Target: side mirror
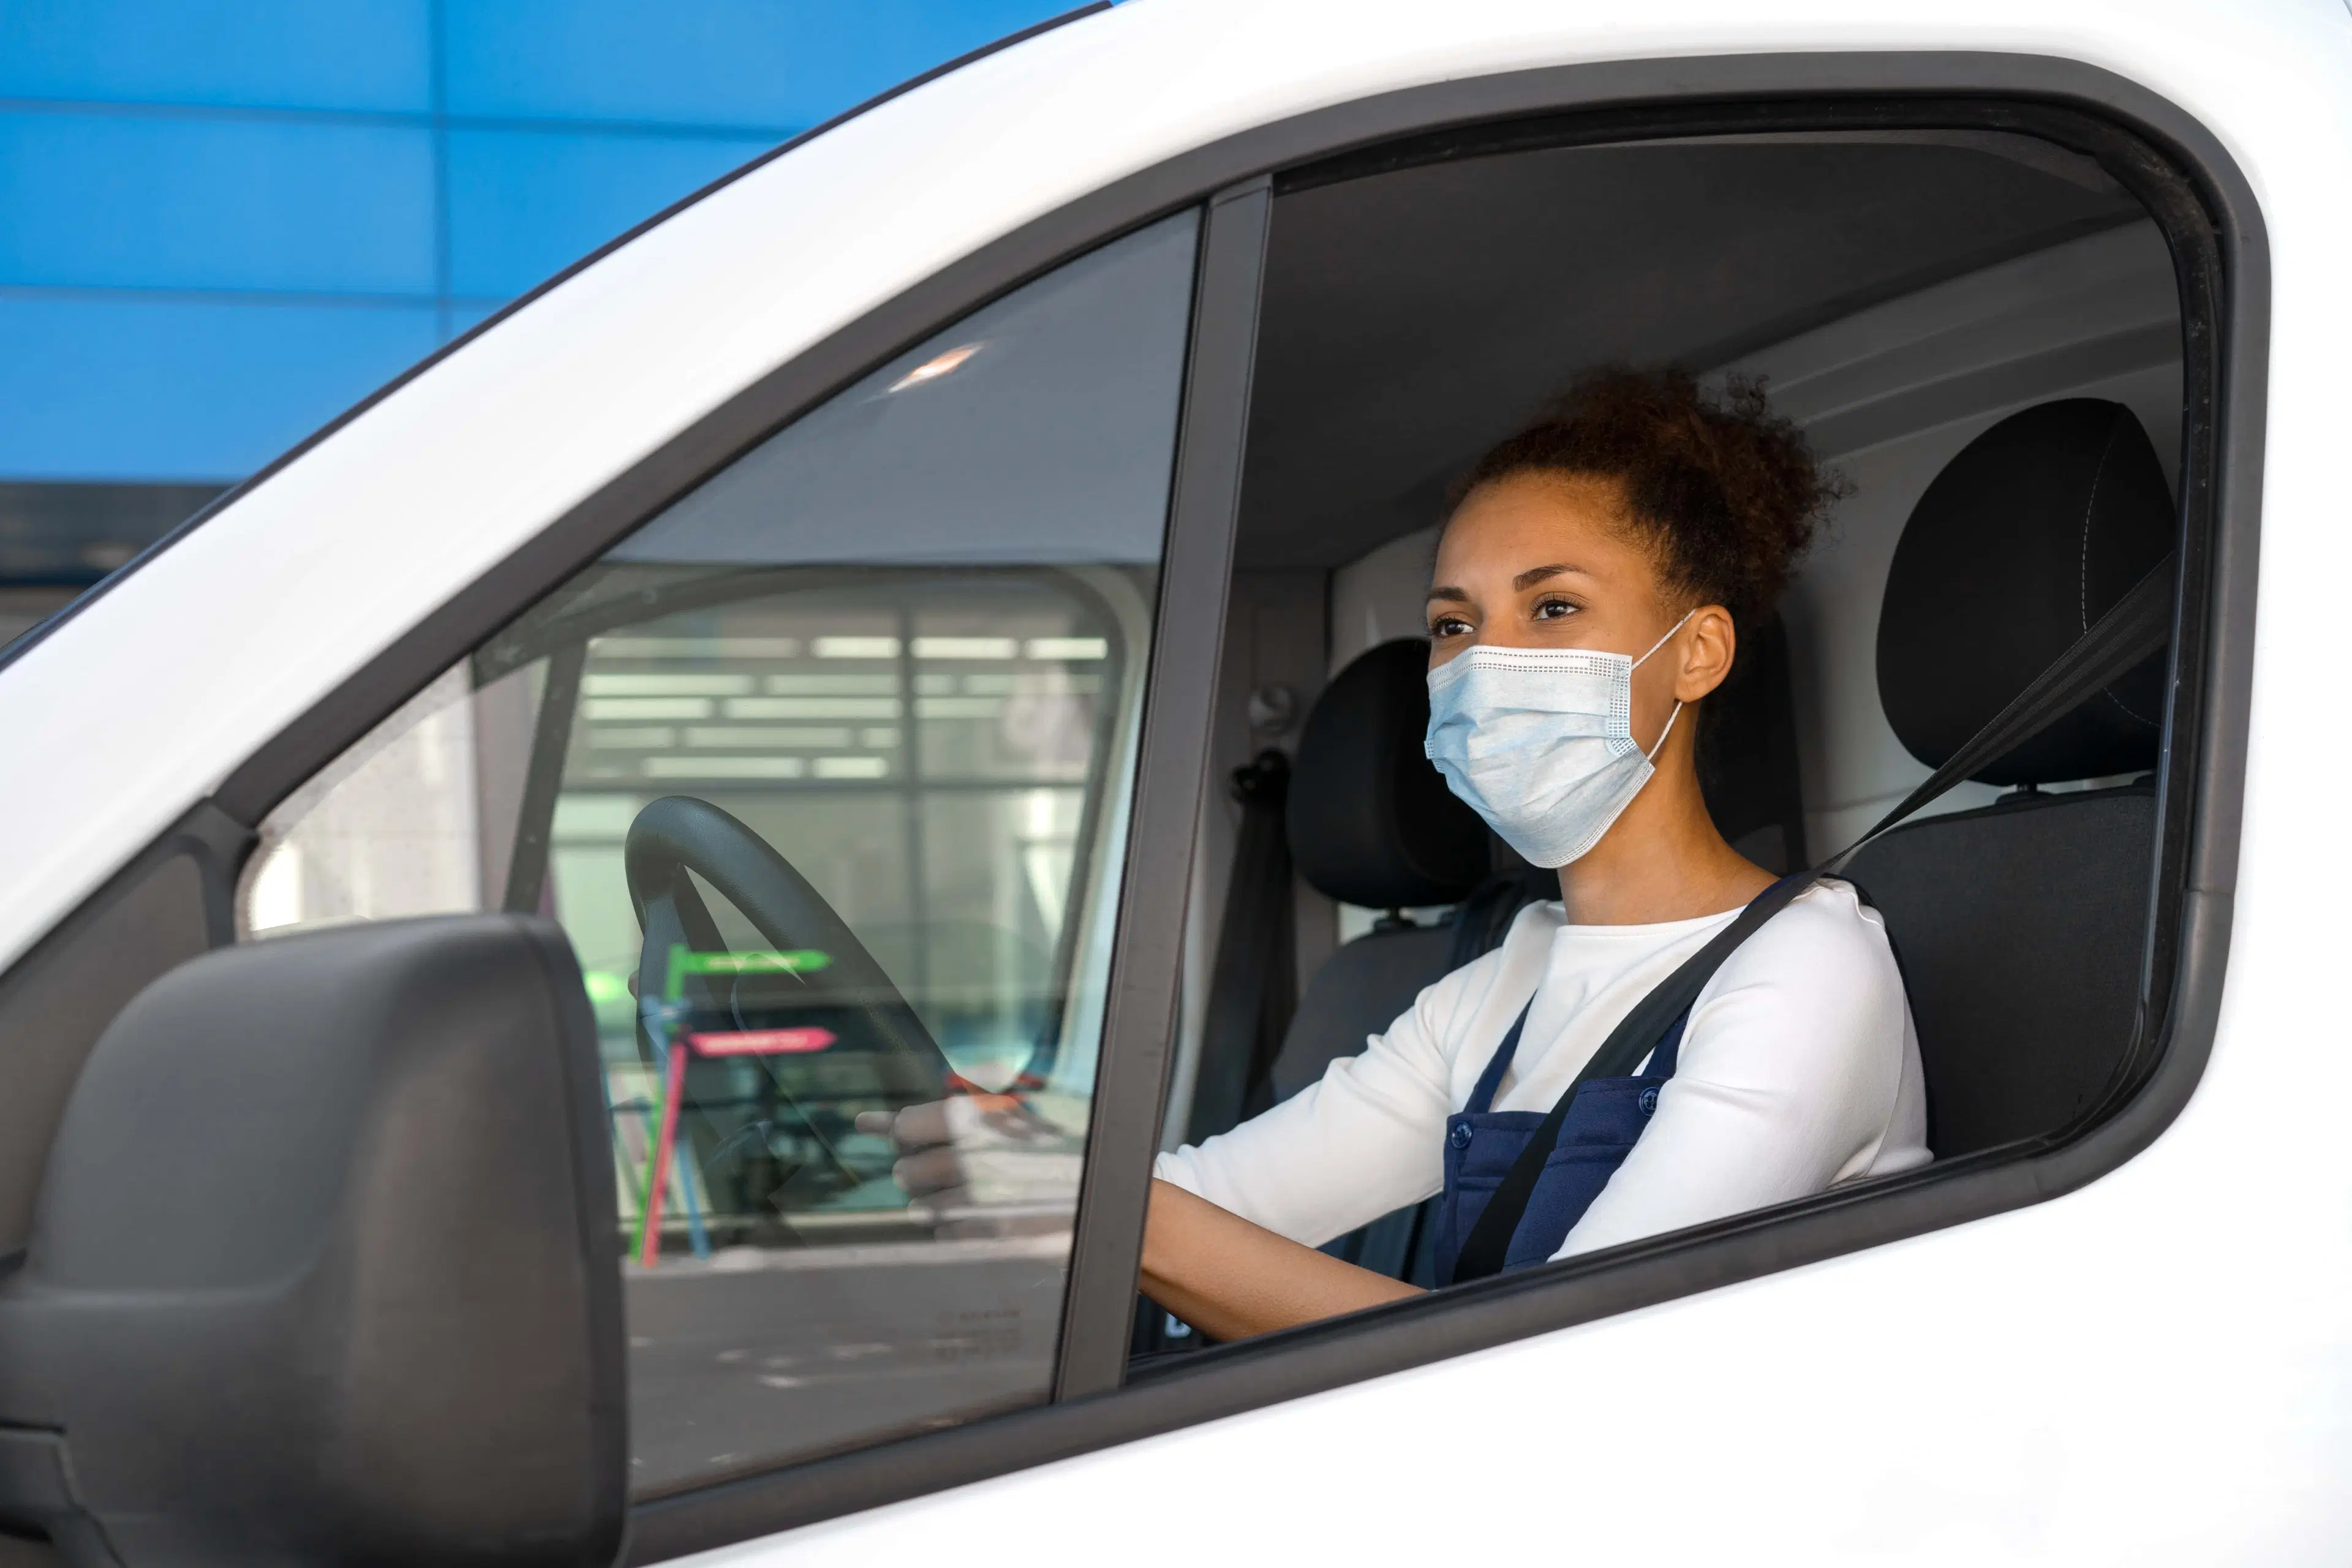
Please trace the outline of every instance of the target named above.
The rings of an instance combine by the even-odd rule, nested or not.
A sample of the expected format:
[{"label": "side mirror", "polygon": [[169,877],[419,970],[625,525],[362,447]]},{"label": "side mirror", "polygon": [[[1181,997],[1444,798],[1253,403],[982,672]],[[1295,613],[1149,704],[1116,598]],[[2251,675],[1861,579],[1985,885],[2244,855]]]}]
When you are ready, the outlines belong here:
[{"label": "side mirror", "polygon": [[387,922],[214,952],[172,971],[136,996],[92,1049],[52,1145],[23,1263],[0,1281],[0,1520],[45,1531],[68,1563],[604,1564],[618,1553],[626,1502],[625,1357],[615,1201],[594,1027],[571,948],[551,921],[496,914]]}]

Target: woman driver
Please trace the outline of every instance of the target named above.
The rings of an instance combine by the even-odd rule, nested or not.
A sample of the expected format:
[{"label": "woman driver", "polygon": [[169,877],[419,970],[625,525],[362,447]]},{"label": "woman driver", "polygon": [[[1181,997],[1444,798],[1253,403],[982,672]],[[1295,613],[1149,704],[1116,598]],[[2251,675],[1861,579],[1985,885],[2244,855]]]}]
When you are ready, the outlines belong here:
[{"label": "woman driver", "polygon": [[[1450,1278],[1483,1197],[1460,1182],[1480,1137],[1527,1142],[1535,1116],[1551,1110],[1622,1018],[1775,880],[1724,841],[1703,804],[1686,708],[1714,691],[1732,668],[1737,627],[1770,609],[1836,484],[1817,470],[1801,436],[1748,387],[1718,403],[1685,374],[1603,371],[1583,378],[1546,416],[1481,458],[1440,539],[1428,600],[1431,760],[1500,837],[1535,865],[1558,868],[1560,900],[1523,909],[1500,948],[1437,981],[1360,1054],[1335,1060],[1318,1082],[1230,1131],[1159,1157],[1142,1259],[1142,1289],[1172,1313],[1219,1339],[1241,1338],[1413,1294],[1416,1289],[1314,1251],[1319,1244],[1441,1191],[1440,1279]],[[1595,1123],[1580,1097],[1557,1147],[1591,1142],[1600,1163],[1532,1201],[1512,1244],[1514,1263],[1587,1252],[1927,1163],[1922,1070],[1901,980],[1881,921],[1843,882],[1820,881],[1765,921],[1715,971],[1675,1042],[1669,1034]]]}]

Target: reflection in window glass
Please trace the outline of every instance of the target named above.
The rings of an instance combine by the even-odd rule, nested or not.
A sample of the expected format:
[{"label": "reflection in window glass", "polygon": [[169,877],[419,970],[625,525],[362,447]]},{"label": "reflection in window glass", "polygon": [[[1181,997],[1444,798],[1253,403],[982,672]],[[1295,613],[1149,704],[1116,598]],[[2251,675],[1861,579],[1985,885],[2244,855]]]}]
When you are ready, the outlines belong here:
[{"label": "reflection in window glass", "polygon": [[243,884],[241,921],[255,937],[343,920],[504,906],[553,916],[574,943],[599,1026],[626,1254],[635,1483],[647,1493],[1039,1400],[1049,1389],[1099,1033],[1180,395],[1196,220],[1189,213],[1119,240],[1009,296],[876,372],[726,468],[518,619],[273,815]]}]

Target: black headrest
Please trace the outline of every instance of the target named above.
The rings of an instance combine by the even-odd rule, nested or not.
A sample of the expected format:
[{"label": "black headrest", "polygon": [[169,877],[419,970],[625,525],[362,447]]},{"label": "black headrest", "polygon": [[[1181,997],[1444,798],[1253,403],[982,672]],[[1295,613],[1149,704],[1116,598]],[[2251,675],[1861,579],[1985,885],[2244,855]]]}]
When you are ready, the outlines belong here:
[{"label": "black headrest", "polygon": [[[2071,398],[2038,405],[2000,421],[1954,456],[1920,499],[1897,544],[1887,579],[1877,640],[1877,677],[1883,708],[1895,733],[1916,758],[1938,766],[2168,553],[2175,532],[2171,497],[2158,459],[2137,417],[2122,404]],[[2124,773],[2153,766],[2160,732],[2163,658],[2161,652],[2089,702],[1973,776],[1994,784],[2038,784]]]},{"label": "black headrest", "polygon": [[1426,685],[1427,643],[1404,638],[1377,647],[1352,661],[1324,689],[1308,715],[1297,748],[1286,805],[1286,834],[1295,866],[1312,886],[1342,902],[1378,909],[1451,903],[1465,896],[1490,868],[1487,833],[1484,822],[1453,794],[1423,752],[1429,710]]}]

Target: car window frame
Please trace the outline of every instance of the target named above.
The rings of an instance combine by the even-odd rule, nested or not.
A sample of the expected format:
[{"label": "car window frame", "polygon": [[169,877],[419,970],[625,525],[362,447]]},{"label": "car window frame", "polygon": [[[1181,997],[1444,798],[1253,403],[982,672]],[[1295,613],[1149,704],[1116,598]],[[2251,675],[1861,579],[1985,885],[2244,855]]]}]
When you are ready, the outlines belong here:
[{"label": "car window frame", "polygon": [[[2163,228],[2182,283],[2184,335],[2183,551],[2170,681],[2177,697],[2158,781],[2162,831],[2146,968],[2159,1004],[2143,1022],[2128,1090],[2075,1130],[1634,1244],[1165,1363],[1145,1377],[1102,1388],[1093,1356],[1115,1331],[1122,1350],[1131,1320],[1131,1271],[1105,1291],[1097,1268],[1082,1295],[1074,1256],[1071,1334],[1079,1353],[1055,1405],[663,1500],[637,1511],[627,1561],[653,1563],[1081,1454],[2041,1202],[2094,1180],[2148,1144],[2188,1100],[2210,1049],[2228,942],[2247,722],[2268,300],[2266,237],[2250,187],[2214,136],[2178,107],[2111,72],[2045,58],[1921,52],[1711,58],[1551,68],[1397,91],[1286,120],[1186,155],[1073,205],[1052,223],[1188,182],[1194,190],[1251,172],[1281,191],[1412,163],[1577,142],[1761,131],[1927,127],[2016,131],[2105,156]],[[1132,1196],[1113,1237],[1101,1189],[1080,1210],[1097,1262],[1139,1252],[1141,1196]],[[1127,1114],[1145,1175],[1160,1118],[1135,1115],[1129,1082],[1096,1111],[1098,1131]],[[1106,1179],[1120,1151],[1098,1148]]]},{"label": "car window frame", "polygon": [[[1683,58],[1543,68],[1402,89],[1289,117],[1171,158],[1034,220],[940,272],[730,395],[512,552],[253,753],[194,813],[233,843],[314,773],[558,584],[727,463],[916,342],[1067,260],[1186,207],[1204,207],[1176,467],[1102,1056],[1052,1403],[677,1493],[633,1508],[628,1562],[651,1563],[1048,1462],[2042,1201],[2112,1170],[2153,1140],[2189,1099],[2212,1037],[2229,937],[2249,701],[2268,300],[2267,240],[2250,186],[2210,132],[2152,91],[2087,64],[2022,55],[1860,52]],[[1818,127],[1831,110],[1899,122],[2099,137],[2170,205],[2155,215],[2175,247],[2191,349],[2181,506],[2189,521],[2174,657],[2174,726],[2159,773],[2160,867],[2149,973],[2167,979],[2140,1047],[2147,1068],[2132,1098],[2094,1126],[2036,1149],[2000,1151],[1220,1350],[1139,1382],[1122,1376],[1151,1154],[1156,1146],[1180,967],[1183,897],[1205,772],[1210,705],[1226,602],[1267,213],[1277,183],[1494,146],[1497,136],[1606,139]],[[207,862],[231,896],[240,851]]]}]

